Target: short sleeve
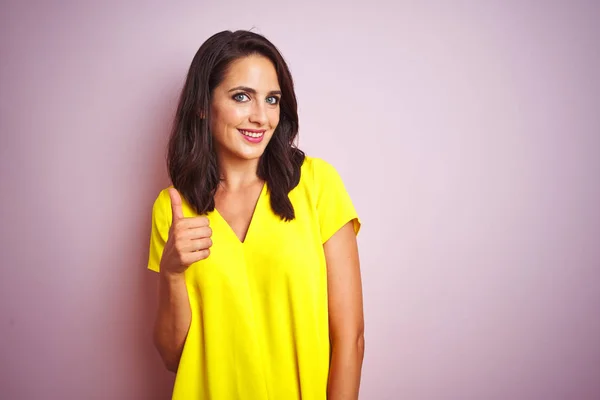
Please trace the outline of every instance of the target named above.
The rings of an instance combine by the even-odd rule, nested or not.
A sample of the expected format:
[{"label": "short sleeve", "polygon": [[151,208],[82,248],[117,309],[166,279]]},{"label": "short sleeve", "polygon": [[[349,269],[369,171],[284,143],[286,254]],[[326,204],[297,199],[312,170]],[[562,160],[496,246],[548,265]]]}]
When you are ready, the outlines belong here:
[{"label": "short sleeve", "polygon": [[150,243],[149,249],[148,268],[153,271],[159,272],[162,255],[168,236],[172,217],[170,212],[170,199],[167,190],[163,190],[158,196],[153,205],[152,212]]},{"label": "short sleeve", "polygon": [[341,228],[348,222],[353,221],[355,235],[360,231],[361,223],[349,194],[348,193],[341,177],[332,165],[320,159],[313,159],[314,165],[313,169],[314,175],[314,181],[317,193],[317,199],[316,204],[322,243],[324,243],[328,240]]}]

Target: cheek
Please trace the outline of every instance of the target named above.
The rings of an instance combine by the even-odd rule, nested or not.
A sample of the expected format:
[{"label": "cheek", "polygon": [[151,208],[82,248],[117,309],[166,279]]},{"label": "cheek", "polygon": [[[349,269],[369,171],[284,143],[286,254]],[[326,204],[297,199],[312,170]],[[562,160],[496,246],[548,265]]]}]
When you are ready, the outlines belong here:
[{"label": "cheek", "polygon": [[273,129],[278,125],[280,118],[280,110],[278,109],[274,110],[273,109],[269,115],[269,121]]},{"label": "cheek", "polygon": [[230,127],[235,127],[240,125],[244,120],[247,116],[247,111],[242,107],[226,107],[216,109],[218,108],[213,109],[212,116],[212,123],[213,131],[221,131]]}]

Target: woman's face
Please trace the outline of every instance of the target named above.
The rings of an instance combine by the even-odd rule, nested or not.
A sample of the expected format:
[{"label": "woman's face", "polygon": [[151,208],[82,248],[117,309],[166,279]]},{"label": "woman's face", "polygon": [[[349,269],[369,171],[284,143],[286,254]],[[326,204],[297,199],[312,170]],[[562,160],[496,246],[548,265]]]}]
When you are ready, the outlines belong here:
[{"label": "woman's face", "polygon": [[230,66],[223,81],[214,89],[211,104],[211,132],[213,136],[217,153],[220,159],[254,160],[260,158],[271,138],[279,122],[281,93],[275,68],[269,59],[259,55],[252,55],[235,60]]}]

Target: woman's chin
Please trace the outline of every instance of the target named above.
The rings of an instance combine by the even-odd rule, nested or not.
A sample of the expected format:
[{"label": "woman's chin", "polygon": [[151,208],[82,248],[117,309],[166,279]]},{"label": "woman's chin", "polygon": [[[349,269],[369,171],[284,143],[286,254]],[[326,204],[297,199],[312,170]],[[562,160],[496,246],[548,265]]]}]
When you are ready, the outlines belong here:
[{"label": "woman's chin", "polygon": [[245,144],[239,147],[235,153],[238,157],[247,160],[253,160],[261,157],[264,153],[266,147],[266,143],[264,142],[258,145],[254,144],[249,146]]},{"label": "woman's chin", "polygon": [[247,161],[251,161],[259,159],[263,154],[265,149],[261,147],[259,150],[259,148],[251,149],[238,149],[238,151],[233,152],[233,156],[241,161],[243,160]]}]

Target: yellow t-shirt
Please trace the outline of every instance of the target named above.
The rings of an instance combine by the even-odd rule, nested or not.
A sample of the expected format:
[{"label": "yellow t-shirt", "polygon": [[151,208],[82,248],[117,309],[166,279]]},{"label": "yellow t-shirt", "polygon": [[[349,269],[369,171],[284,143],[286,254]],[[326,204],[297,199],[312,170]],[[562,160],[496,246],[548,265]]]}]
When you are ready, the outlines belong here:
[{"label": "yellow t-shirt", "polygon": [[[360,222],[351,200],[339,175],[331,165],[318,158],[307,157],[302,165],[300,184],[289,193],[297,218],[286,223],[271,211],[268,187],[263,187],[244,242],[240,242],[231,228],[216,210],[207,214],[213,231],[210,257],[190,266],[185,274],[192,314],[191,321],[175,381],[173,399],[232,400],[325,400],[329,367],[330,348],[329,338],[326,264],[323,244],[347,222],[353,221],[356,235],[360,228]],[[154,203],[148,268],[157,272],[172,218],[169,193],[165,188]],[[185,217],[198,216],[184,199],[183,212]]]}]

